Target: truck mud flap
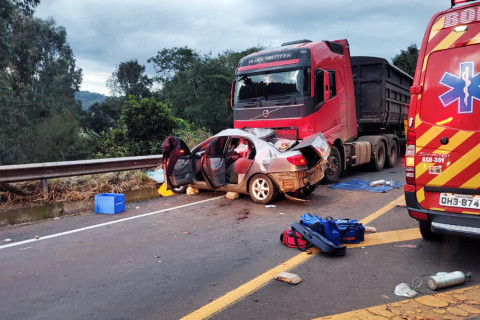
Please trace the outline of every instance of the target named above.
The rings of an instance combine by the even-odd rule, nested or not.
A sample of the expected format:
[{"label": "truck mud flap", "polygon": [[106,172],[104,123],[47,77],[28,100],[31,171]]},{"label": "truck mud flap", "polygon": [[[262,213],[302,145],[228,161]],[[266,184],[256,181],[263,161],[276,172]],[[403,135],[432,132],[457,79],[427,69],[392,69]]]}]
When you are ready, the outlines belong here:
[{"label": "truck mud flap", "polygon": [[303,238],[322,251],[328,254],[336,256],[344,256],[346,252],[346,246],[337,246],[325,237],[315,231],[304,225],[297,222],[292,223],[292,228],[301,234]]}]

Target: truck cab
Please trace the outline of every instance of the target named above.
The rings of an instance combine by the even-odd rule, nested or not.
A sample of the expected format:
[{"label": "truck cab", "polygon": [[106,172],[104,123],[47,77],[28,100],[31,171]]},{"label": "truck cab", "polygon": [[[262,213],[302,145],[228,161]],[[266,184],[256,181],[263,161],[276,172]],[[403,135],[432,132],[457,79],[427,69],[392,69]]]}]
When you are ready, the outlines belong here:
[{"label": "truck cab", "polygon": [[420,51],[413,85],[411,89],[412,96],[408,118],[406,164],[406,183],[404,187],[407,207],[411,217],[419,221],[419,227],[423,237],[429,240],[440,239],[443,234],[451,233],[469,237],[480,237],[480,54],[480,2],[470,3],[457,6],[457,2],[470,2],[472,1],[452,1],[452,8],[439,13],[433,16],[426,30]]}]

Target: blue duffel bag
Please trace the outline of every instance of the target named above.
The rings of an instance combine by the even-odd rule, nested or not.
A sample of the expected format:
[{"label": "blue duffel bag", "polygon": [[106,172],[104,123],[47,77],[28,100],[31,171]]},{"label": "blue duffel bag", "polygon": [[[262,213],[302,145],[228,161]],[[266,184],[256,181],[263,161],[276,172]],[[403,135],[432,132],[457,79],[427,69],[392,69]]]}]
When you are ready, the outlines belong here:
[{"label": "blue duffel bag", "polygon": [[306,213],[301,216],[300,222],[310,228],[323,235],[324,236],[336,245],[340,245],[342,243],[358,243],[364,240],[364,235],[365,229],[364,225],[355,220],[345,219],[334,219],[330,217],[323,218],[317,215]]}]

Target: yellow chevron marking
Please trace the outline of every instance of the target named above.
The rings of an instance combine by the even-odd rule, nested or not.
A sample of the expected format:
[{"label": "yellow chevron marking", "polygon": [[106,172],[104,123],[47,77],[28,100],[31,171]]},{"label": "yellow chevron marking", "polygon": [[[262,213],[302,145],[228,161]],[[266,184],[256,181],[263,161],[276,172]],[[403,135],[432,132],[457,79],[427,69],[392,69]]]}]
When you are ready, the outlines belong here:
[{"label": "yellow chevron marking", "polygon": [[480,152],[480,143],[472,149],[459,159],[449,166],[444,170],[443,170],[442,174],[438,176],[431,180],[428,184],[435,186],[441,186],[443,185],[458,174],[464,169],[466,168],[479,158]]},{"label": "yellow chevron marking", "polygon": [[457,39],[464,34],[460,33],[454,32],[453,31],[448,35],[432,50],[425,56],[422,69],[422,72],[424,72],[426,68],[428,59],[430,54],[434,53],[433,52],[448,48],[449,47],[453,44],[454,44]]},{"label": "yellow chevron marking", "polygon": [[418,113],[417,112],[415,119],[415,128],[417,128],[422,122],[422,120],[420,118]]},{"label": "yellow chevron marking", "polygon": [[440,208],[432,207],[429,209],[437,211],[446,211],[446,209],[444,208]]},{"label": "yellow chevron marking", "polygon": [[477,35],[470,40],[467,44],[468,45],[470,45],[480,43],[480,33],[477,34]]},{"label": "yellow chevron marking", "polygon": [[425,200],[425,196],[424,189],[423,187],[418,190],[417,191],[416,193],[417,201],[420,203]]},{"label": "yellow chevron marking", "polygon": [[462,188],[466,188],[475,189],[479,187],[480,185],[480,173],[478,173],[469,180],[459,187]]},{"label": "yellow chevron marking", "polygon": [[429,38],[429,41],[438,34],[439,31],[443,28],[444,24],[445,17],[444,16],[436,22],[432,27]]},{"label": "yellow chevron marking", "polygon": [[430,166],[434,165],[434,163],[420,162],[415,168],[415,176],[418,177],[419,177],[428,170]]},{"label": "yellow chevron marking", "polygon": [[417,137],[416,144],[417,146],[422,147],[423,147],[445,130],[445,128],[440,127],[436,126],[432,126],[429,130],[419,137]]},{"label": "yellow chevron marking", "polygon": [[474,134],[474,132],[460,131],[457,132],[457,133],[452,136],[449,140],[448,144],[443,146],[438,149],[433,152],[435,153],[442,154],[446,154],[455,149],[462,143],[469,138]]}]

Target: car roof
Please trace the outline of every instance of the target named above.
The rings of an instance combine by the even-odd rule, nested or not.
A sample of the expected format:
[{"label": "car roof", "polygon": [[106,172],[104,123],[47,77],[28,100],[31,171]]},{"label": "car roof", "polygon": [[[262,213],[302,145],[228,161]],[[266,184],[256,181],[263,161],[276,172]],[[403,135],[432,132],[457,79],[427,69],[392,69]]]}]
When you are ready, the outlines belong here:
[{"label": "car roof", "polygon": [[243,136],[249,138],[254,138],[261,139],[275,134],[275,131],[273,129],[265,128],[248,128],[244,129],[226,129],[221,131],[214,136]]}]

